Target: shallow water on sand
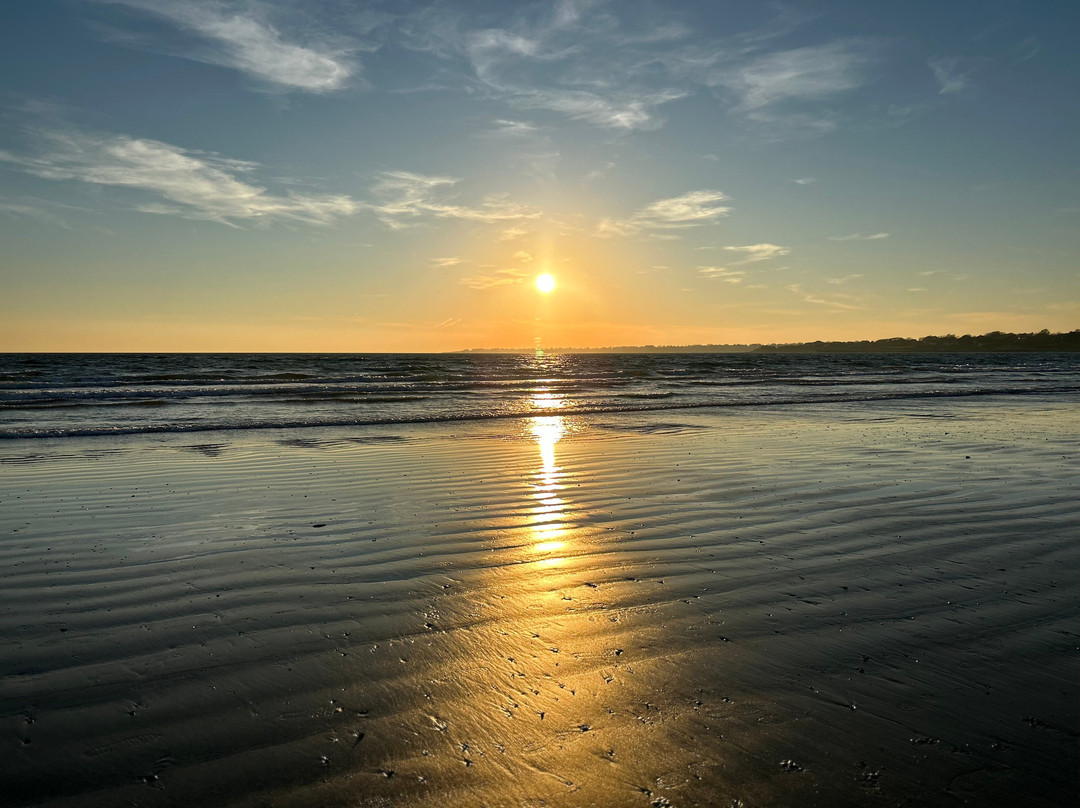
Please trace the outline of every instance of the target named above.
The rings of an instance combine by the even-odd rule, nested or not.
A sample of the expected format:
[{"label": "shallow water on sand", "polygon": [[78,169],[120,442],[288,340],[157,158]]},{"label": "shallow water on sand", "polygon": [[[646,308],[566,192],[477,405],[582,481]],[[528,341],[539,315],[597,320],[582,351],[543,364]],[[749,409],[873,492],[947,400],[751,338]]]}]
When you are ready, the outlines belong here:
[{"label": "shallow water on sand", "polygon": [[1078,411],[1057,399],[809,406],[761,412],[544,416],[487,423],[335,428],[4,442],[0,468],[0,778],[10,804],[62,806],[554,805],[563,806],[1061,805],[1077,792],[1077,569]]}]

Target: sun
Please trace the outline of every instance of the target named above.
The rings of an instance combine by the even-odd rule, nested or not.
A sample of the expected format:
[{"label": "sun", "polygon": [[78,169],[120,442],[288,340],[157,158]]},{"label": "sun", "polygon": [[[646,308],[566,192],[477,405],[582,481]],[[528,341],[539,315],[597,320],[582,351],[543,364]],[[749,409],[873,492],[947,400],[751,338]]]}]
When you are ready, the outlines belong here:
[{"label": "sun", "polygon": [[537,277],[536,281],[536,285],[539,291],[546,294],[554,290],[556,283],[554,277],[548,273],[544,273]]}]

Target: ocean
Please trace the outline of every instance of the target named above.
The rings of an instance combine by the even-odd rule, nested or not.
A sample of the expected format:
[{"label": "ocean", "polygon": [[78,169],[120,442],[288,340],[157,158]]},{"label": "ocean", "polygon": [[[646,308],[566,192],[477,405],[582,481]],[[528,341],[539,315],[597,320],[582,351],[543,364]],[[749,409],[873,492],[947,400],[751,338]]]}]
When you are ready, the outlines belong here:
[{"label": "ocean", "polygon": [[483,419],[552,414],[570,415],[695,408],[756,407],[823,402],[857,402],[967,396],[1071,396],[1080,391],[1080,355],[1060,353],[777,355],[736,354],[446,354],[19,354],[0,355],[0,438],[38,438],[342,425],[346,426]]}]

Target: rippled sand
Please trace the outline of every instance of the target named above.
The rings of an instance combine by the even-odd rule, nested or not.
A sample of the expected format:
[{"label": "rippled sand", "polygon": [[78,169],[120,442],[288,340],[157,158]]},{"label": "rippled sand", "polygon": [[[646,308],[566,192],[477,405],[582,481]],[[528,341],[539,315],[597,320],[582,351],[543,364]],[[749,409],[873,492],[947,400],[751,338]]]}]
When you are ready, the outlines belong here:
[{"label": "rippled sand", "polygon": [[1073,405],[986,401],[554,418],[456,425],[52,441],[8,441],[0,446],[0,804],[54,806],[624,806],[1063,805],[1078,790],[1078,516],[1080,411]]}]

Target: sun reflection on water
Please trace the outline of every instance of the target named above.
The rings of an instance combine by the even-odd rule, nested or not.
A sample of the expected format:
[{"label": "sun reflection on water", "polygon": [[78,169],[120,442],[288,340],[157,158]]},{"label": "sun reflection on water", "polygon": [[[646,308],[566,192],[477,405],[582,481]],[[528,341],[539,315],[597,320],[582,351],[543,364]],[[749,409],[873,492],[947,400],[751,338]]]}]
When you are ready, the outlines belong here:
[{"label": "sun reflection on water", "polygon": [[[531,510],[529,522],[533,537],[533,551],[540,557],[539,563],[544,566],[560,565],[564,560],[559,554],[566,549],[567,543],[569,505],[560,494],[564,487],[562,469],[557,462],[555,446],[567,432],[564,416],[536,416],[530,419],[530,430],[539,447],[541,464],[534,475],[532,496],[535,502]],[[532,405],[538,410],[549,410],[562,408],[564,402],[545,388],[537,388],[531,400]]]}]

